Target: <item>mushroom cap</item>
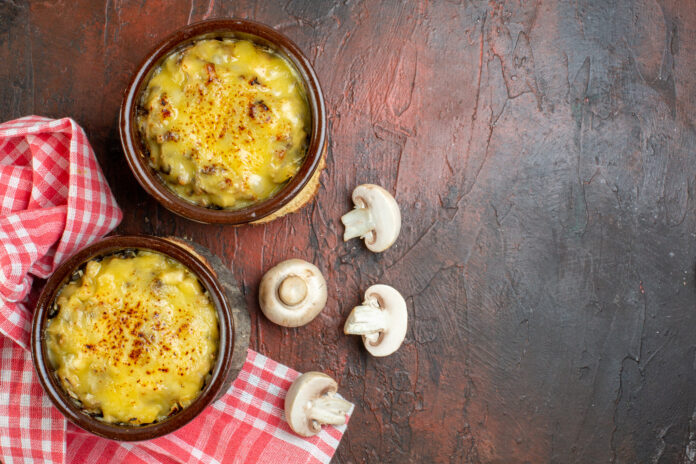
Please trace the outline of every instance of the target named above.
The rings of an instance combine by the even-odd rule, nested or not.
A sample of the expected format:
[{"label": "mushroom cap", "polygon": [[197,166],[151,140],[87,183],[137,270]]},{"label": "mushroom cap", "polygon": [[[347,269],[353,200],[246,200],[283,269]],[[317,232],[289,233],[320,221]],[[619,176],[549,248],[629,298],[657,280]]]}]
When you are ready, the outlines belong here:
[{"label": "mushroom cap", "polygon": [[261,281],[259,291],[259,302],[261,309],[268,319],[279,325],[287,327],[297,327],[307,324],[317,316],[325,306],[327,299],[327,287],[326,282],[320,270],[312,264],[300,259],[291,259],[282,262],[267,271]]},{"label": "mushroom cap", "polygon": [[371,210],[371,216],[375,225],[374,229],[364,237],[364,242],[369,250],[375,252],[382,252],[391,246],[395,241],[400,233],[401,221],[401,217],[399,207],[393,196],[386,190],[378,185],[370,184],[363,184],[358,186],[353,190],[352,199],[355,205],[361,208],[367,208]]},{"label": "mushroom cap", "polygon": [[385,311],[389,322],[387,329],[379,334],[379,337],[375,343],[372,343],[363,335],[363,342],[365,347],[370,354],[376,357],[380,357],[387,356],[395,352],[401,345],[406,335],[408,320],[408,314],[405,300],[399,292],[391,286],[381,284],[377,284],[368,288],[365,293],[365,300],[376,299],[382,311]]},{"label": "mushroom cap", "polygon": [[337,382],[329,376],[323,373],[314,371],[310,371],[303,374],[294,381],[289,390],[285,398],[285,412],[286,420],[293,431],[299,435],[307,437],[315,435],[321,430],[321,424],[309,418],[309,413],[312,401],[328,393],[336,393],[338,388]]}]

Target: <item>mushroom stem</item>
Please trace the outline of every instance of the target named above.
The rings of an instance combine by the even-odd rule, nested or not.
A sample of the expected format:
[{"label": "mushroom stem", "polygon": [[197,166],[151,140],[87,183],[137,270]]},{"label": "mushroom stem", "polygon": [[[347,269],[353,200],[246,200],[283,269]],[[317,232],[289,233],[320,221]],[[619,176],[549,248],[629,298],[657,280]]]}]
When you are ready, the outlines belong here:
[{"label": "mushroom stem", "polygon": [[306,298],[308,289],[305,281],[300,277],[292,275],[284,279],[280,284],[278,288],[278,296],[281,302],[288,306],[295,306],[301,303]]},{"label": "mushroom stem", "polygon": [[374,230],[375,224],[370,209],[358,207],[342,216],[341,220],[345,227],[343,239],[347,241],[353,238],[360,237],[362,238]]},{"label": "mushroom stem", "polygon": [[312,420],[319,424],[342,425],[346,423],[346,415],[350,410],[352,403],[331,394],[327,394],[318,398],[313,401],[308,416]]},{"label": "mushroom stem", "polygon": [[344,326],[344,334],[363,335],[369,341],[373,343],[377,341],[381,332],[385,331],[388,327],[389,322],[385,313],[377,306],[377,302],[368,300],[361,305],[354,308],[350,314]]}]

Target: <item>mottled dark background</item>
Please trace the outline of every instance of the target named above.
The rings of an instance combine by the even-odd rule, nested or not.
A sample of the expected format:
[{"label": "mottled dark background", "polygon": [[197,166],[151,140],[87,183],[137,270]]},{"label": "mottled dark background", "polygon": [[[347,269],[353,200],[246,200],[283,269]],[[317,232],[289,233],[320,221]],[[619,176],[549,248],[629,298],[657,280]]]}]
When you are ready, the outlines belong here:
[{"label": "mottled dark background", "polygon": [[[334,462],[696,463],[696,318],[694,190],[696,186],[696,2],[692,0],[468,2],[322,1],[167,2],[163,1],[0,1],[0,121],[33,113],[54,117],[71,116],[84,126],[126,217],[118,232],[187,236],[209,247],[232,267],[247,296],[253,323],[252,348],[300,370],[322,370],[337,378],[344,394],[358,406]],[[172,215],[145,194],[127,168],[117,135],[117,112],[128,78],[150,47],[179,26],[205,18],[232,16],[255,19],[271,25],[294,39],[312,60],[325,90],[331,129],[328,164],[316,202],[297,213],[262,227],[201,226]],[[290,256],[314,261],[325,273],[330,287],[329,305],[313,323],[300,329],[280,329],[261,316],[255,299],[262,271]],[[358,338],[342,335],[343,321],[366,287],[378,282],[394,285],[407,297],[411,320],[406,342],[395,355],[381,360],[367,356]],[[358,241],[342,243],[339,216],[350,208],[351,188],[365,182],[379,183],[397,195],[405,222],[397,245],[381,255],[370,254]]]}]

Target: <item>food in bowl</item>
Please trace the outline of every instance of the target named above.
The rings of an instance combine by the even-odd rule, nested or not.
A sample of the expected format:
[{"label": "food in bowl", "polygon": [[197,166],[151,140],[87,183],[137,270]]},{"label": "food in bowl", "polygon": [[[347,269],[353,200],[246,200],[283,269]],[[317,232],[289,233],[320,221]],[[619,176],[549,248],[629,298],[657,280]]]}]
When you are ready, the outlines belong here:
[{"label": "food in bowl", "polygon": [[107,423],[141,425],[160,421],[185,408],[197,398],[209,377],[218,353],[219,333],[217,312],[207,292],[192,272],[178,261],[157,252],[145,250],[126,250],[88,261],[57,294],[53,305],[54,313],[47,323],[45,333],[49,362],[66,393],[78,403],[83,411]]},{"label": "food in bowl", "polygon": [[245,39],[226,38],[222,39],[203,39],[166,56],[150,78],[141,98],[137,120],[139,131],[149,155],[149,162],[170,189],[179,196],[197,205],[218,209],[241,209],[271,197],[298,172],[306,155],[311,124],[310,110],[302,79],[287,59],[269,48]]}]

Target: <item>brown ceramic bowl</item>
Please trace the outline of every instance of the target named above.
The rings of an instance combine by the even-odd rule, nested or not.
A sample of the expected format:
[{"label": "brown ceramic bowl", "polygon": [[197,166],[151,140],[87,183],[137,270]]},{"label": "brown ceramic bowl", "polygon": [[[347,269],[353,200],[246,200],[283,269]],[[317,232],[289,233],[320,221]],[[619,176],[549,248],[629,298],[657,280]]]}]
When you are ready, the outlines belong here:
[{"label": "brown ceramic bowl", "polygon": [[[63,263],[48,280],[39,298],[33,317],[31,346],[33,361],[41,384],[55,406],[74,424],[96,435],[115,440],[128,441],[148,440],[173,432],[193,419],[214,400],[225,393],[240,371],[245,358],[249,339],[249,321],[241,294],[229,280],[230,276],[222,276],[217,272],[218,266],[202,256],[208,253],[205,249],[194,244],[178,240],[147,236],[111,236],[82,250]],[[207,290],[217,310],[219,325],[219,337],[218,355],[209,380],[203,388],[199,396],[192,404],[162,421],[142,426],[133,426],[105,423],[83,412],[78,404],[66,393],[50,366],[44,333],[58,291],[68,282],[75,271],[92,258],[107,255],[125,249],[139,249],[152,250],[174,258],[192,271]]]},{"label": "brown ceramic bowl", "polygon": [[[318,183],[316,178],[326,147],[326,113],[324,100],[318,79],[309,61],[292,41],[272,28],[257,22],[239,19],[221,19],[200,22],[182,28],[167,38],[150,52],[135,73],[125,95],[120,112],[120,137],[128,164],[141,186],[164,206],[175,213],[192,220],[207,223],[241,224],[259,221],[264,218],[281,216],[278,212],[290,212],[296,209],[313,195]],[[278,192],[270,198],[239,210],[211,209],[194,204],[180,197],[167,187],[149,163],[149,157],[136,123],[136,114],[142,94],[151,76],[166,56],[198,40],[231,37],[244,38],[271,48],[286,58],[297,70],[305,87],[311,114],[311,125],[310,138],[305,160],[298,173]],[[305,197],[303,202],[297,206],[299,197]]]}]

